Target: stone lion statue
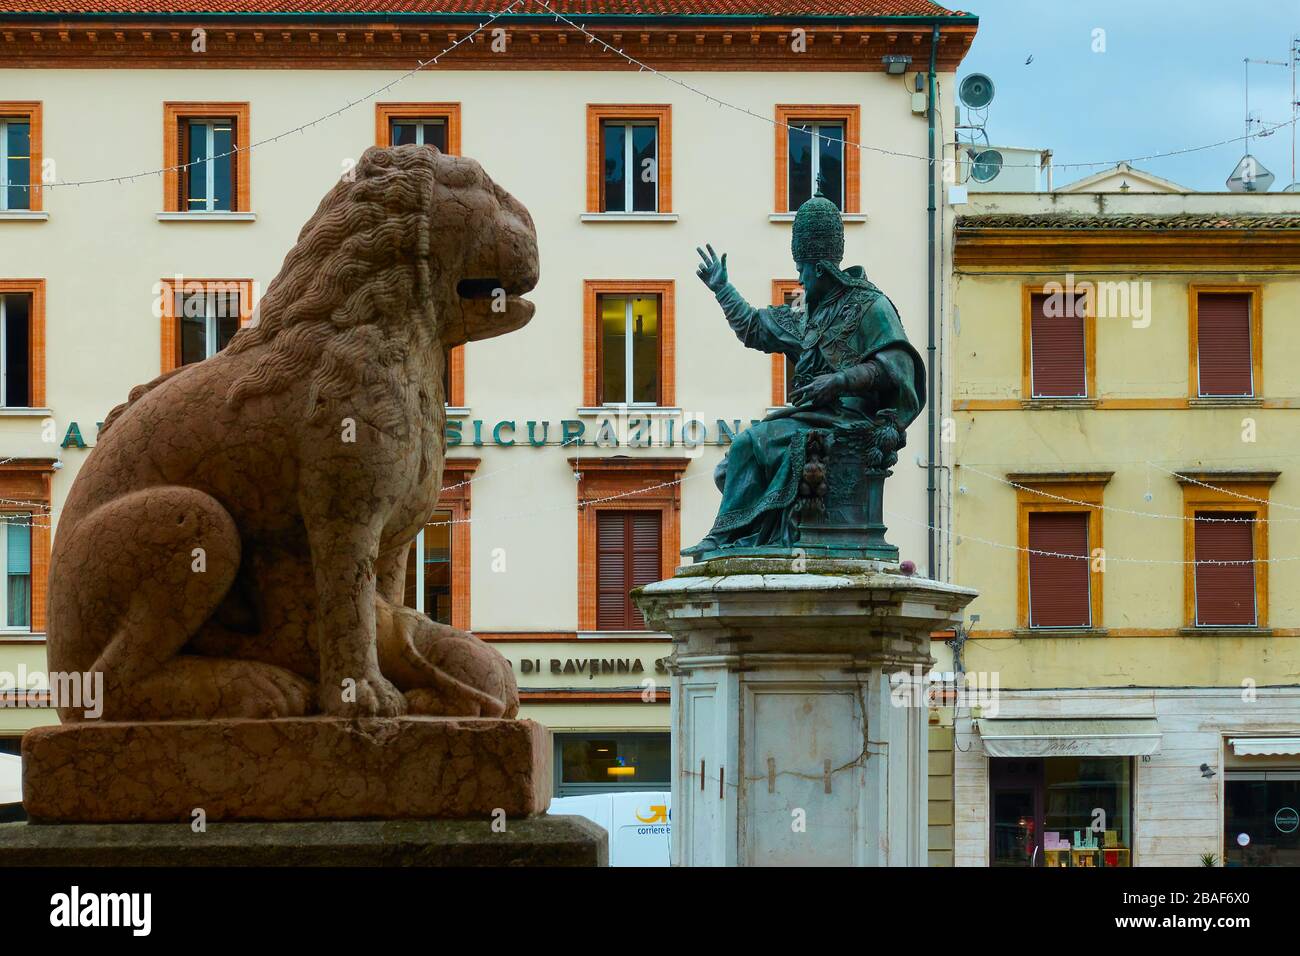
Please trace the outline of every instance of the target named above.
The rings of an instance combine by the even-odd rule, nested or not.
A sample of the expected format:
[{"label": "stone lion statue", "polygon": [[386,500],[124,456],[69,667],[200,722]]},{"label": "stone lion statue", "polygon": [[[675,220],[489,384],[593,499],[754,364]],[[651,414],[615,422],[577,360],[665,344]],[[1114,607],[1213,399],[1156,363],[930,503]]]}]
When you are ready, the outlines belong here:
[{"label": "stone lion statue", "polygon": [[[437,505],[444,463],[444,369],[450,347],[515,330],[530,321],[534,305],[518,297],[536,286],[539,266],[534,226],[528,211],[470,159],[446,156],[427,146],[367,149],[350,181],[340,182],[325,196],[264,296],[257,316],[221,353],[138,386],[109,416],[62,509],[49,574],[48,657],[51,670],[103,673],[105,720],[158,720],[236,717],[440,715],[514,717],[518,691],[509,665],[490,645],[403,606],[405,570],[412,543]],[[80,720],[80,712],[62,710],[63,721]]]}]

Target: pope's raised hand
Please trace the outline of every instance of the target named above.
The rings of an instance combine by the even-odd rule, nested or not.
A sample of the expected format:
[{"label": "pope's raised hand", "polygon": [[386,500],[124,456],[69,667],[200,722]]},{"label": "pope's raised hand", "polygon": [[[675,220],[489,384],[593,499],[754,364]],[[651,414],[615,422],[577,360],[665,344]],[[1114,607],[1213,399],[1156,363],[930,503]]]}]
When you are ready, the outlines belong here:
[{"label": "pope's raised hand", "polygon": [[725,287],[728,281],[726,261],[727,257],[725,253],[719,258],[710,245],[706,244],[704,249],[696,248],[702,262],[697,268],[697,275],[712,292],[716,293]]}]

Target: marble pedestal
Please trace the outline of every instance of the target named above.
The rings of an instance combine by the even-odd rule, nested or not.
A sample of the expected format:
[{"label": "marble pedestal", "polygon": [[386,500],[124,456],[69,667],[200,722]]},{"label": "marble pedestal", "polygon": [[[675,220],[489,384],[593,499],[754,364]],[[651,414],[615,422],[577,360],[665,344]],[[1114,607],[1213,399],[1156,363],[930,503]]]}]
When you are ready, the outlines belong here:
[{"label": "marble pedestal", "polygon": [[804,865],[925,866],[927,859],[927,708],[915,693],[894,693],[890,675],[930,670],[930,632],[953,625],[976,591],[903,574],[895,566],[873,561],[738,557],[714,560],[679,569],[676,576],[633,592],[650,628],[670,632],[674,642],[672,690],[674,866]]}]

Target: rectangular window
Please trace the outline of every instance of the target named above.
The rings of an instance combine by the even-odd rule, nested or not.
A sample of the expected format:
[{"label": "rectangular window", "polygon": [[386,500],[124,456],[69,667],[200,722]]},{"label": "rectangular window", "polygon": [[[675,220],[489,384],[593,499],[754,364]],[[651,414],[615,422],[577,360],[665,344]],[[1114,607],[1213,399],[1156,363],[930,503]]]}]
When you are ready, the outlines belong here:
[{"label": "rectangular window", "polygon": [[32,210],[32,153],[31,122],[26,118],[0,117],[0,210]]},{"label": "rectangular window", "polygon": [[[1069,756],[1031,759],[990,758],[990,858],[991,866],[1117,868],[1132,866],[1132,757]],[[1105,821],[1102,830],[1094,829],[1099,820]]]},{"label": "rectangular window", "polygon": [[31,327],[32,295],[23,293],[0,294],[0,406],[12,408],[31,407]]},{"label": "rectangular window", "polygon": [[[1296,813],[1300,806],[1300,770],[1292,760],[1292,767],[1226,771],[1224,785],[1224,841],[1226,866],[1300,866],[1300,828]],[[1243,845],[1237,837],[1247,834],[1251,838]]]},{"label": "rectangular window", "polygon": [[1256,392],[1253,379],[1252,306],[1252,293],[1222,293],[1198,292],[1197,296],[1196,331],[1198,374],[1198,395],[1205,397],[1253,396]]},{"label": "rectangular window", "polygon": [[178,365],[187,365],[210,358],[226,346],[240,327],[241,315],[240,292],[225,290],[199,292],[176,292],[175,314],[178,324]]},{"label": "rectangular window", "polygon": [[0,628],[12,630],[31,630],[32,569],[31,550],[32,515],[28,513],[9,513],[0,516],[0,566],[5,574],[3,604],[0,608]]},{"label": "rectangular window", "polygon": [[186,204],[185,209],[192,212],[232,211],[235,207],[234,198],[236,190],[234,152],[236,144],[236,123],[232,117],[218,119],[185,118],[182,122],[181,137],[186,166],[182,171]]},{"label": "rectangular window", "polygon": [[804,122],[794,121],[788,131],[787,191],[789,211],[795,211],[819,190],[839,208],[844,211],[844,170],[845,124],[841,122]]},{"label": "rectangular window", "polygon": [[600,330],[599,401],[603,404],[634,404],[652,406],[660,403],[660,296],[656,294],[604,294],[599,296]]},{"label": "rectangular window", "polygon": [[653,583],[661,578],[661,514],[657,511],[634,511],[606,510],[597,512],[597,543],[596,566],[597,589],[596,630],[639,630],[645,627],[644,618],[629,596],[633,588]]},{"label": "rectangular window", "polygon": [[443,118],[404,118],[391,120],[389,132],[389,145],[427,145],[436,147],[440,152],[447,153],[447,121]]},{"label": "rectangular window", "polygon": [[1050,294],[1034,293],[1031,297],[1029,340],[1031,355],[1031,394],[1033,398],[1079,398],[1088,396],[1086,327],[1087,299],[1084,295],[1067,296],[1063,293]]},{"label": "rectangular window", "polygon": [[453,517],[450,512],[435,512],[430,521],[417,537],[412,554],[408,559],[406,575],[405,604],[418,610],[437,622],[452,625],[452,557]]},{"label": "rectangular window", "polygon": [[1253,513],[1237,511],[1199,511],[1195,512],[1194,533],[1195,563],[1194,572],[1196,626],[1254,626],[1257,622],[1256,580],[1254,562],[1254,538],[1256,521]]},{"label": "rectangular window", "polygon": [[164,211],[201,214],[250,211],[250,153],[251,133],[249,104],[233,102],[164,103]]},{"label": "rectangular window", "polygon": [[1041,512],[1028,513],[1029,537],[1028,573],[1029,581],[1029,627],[1034,628],[1091,627],[1091,603],[1088,528],[1089,514],[1081,512]]},{"label": "rectangular window", "polygon": [[602,123],[603,191],[603,212],[658,212],[658,122],[653,120],[607,120]]},{"label": "rectangular window", "polygon": [[555,745],[557,756],[557,796],[570,796],[615,791],[671,790],[671,750],[669,733],[629,734],[587,733],[583,734],[555,734]]}]

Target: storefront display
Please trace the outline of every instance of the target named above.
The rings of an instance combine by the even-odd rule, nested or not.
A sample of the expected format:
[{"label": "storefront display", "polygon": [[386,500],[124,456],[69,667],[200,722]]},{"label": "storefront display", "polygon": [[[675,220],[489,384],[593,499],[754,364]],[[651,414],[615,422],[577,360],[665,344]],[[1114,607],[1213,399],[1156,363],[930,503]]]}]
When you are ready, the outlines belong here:
[{"label": "storefront display", "polygon": [[1228,771],[1224,785],[1224,863],[1228,866],[1300,866],[1300,770],[1270,769],[1259,771]]},{"label": "storefront display", "polygon": [[1131,865],[1131,807],[1132,757],[1046,757],[1033,759],[990,758],[992,813],[990,838],[992,866],[1102,867],[1126,867]]},{"label": "storefront display", "polygon": [[555,735],[556,759],[556,797],[619,791],[671,791],[670,772],[670,739],[668,733],[632,733],[620,734],[598,733],[564,733]]}]

